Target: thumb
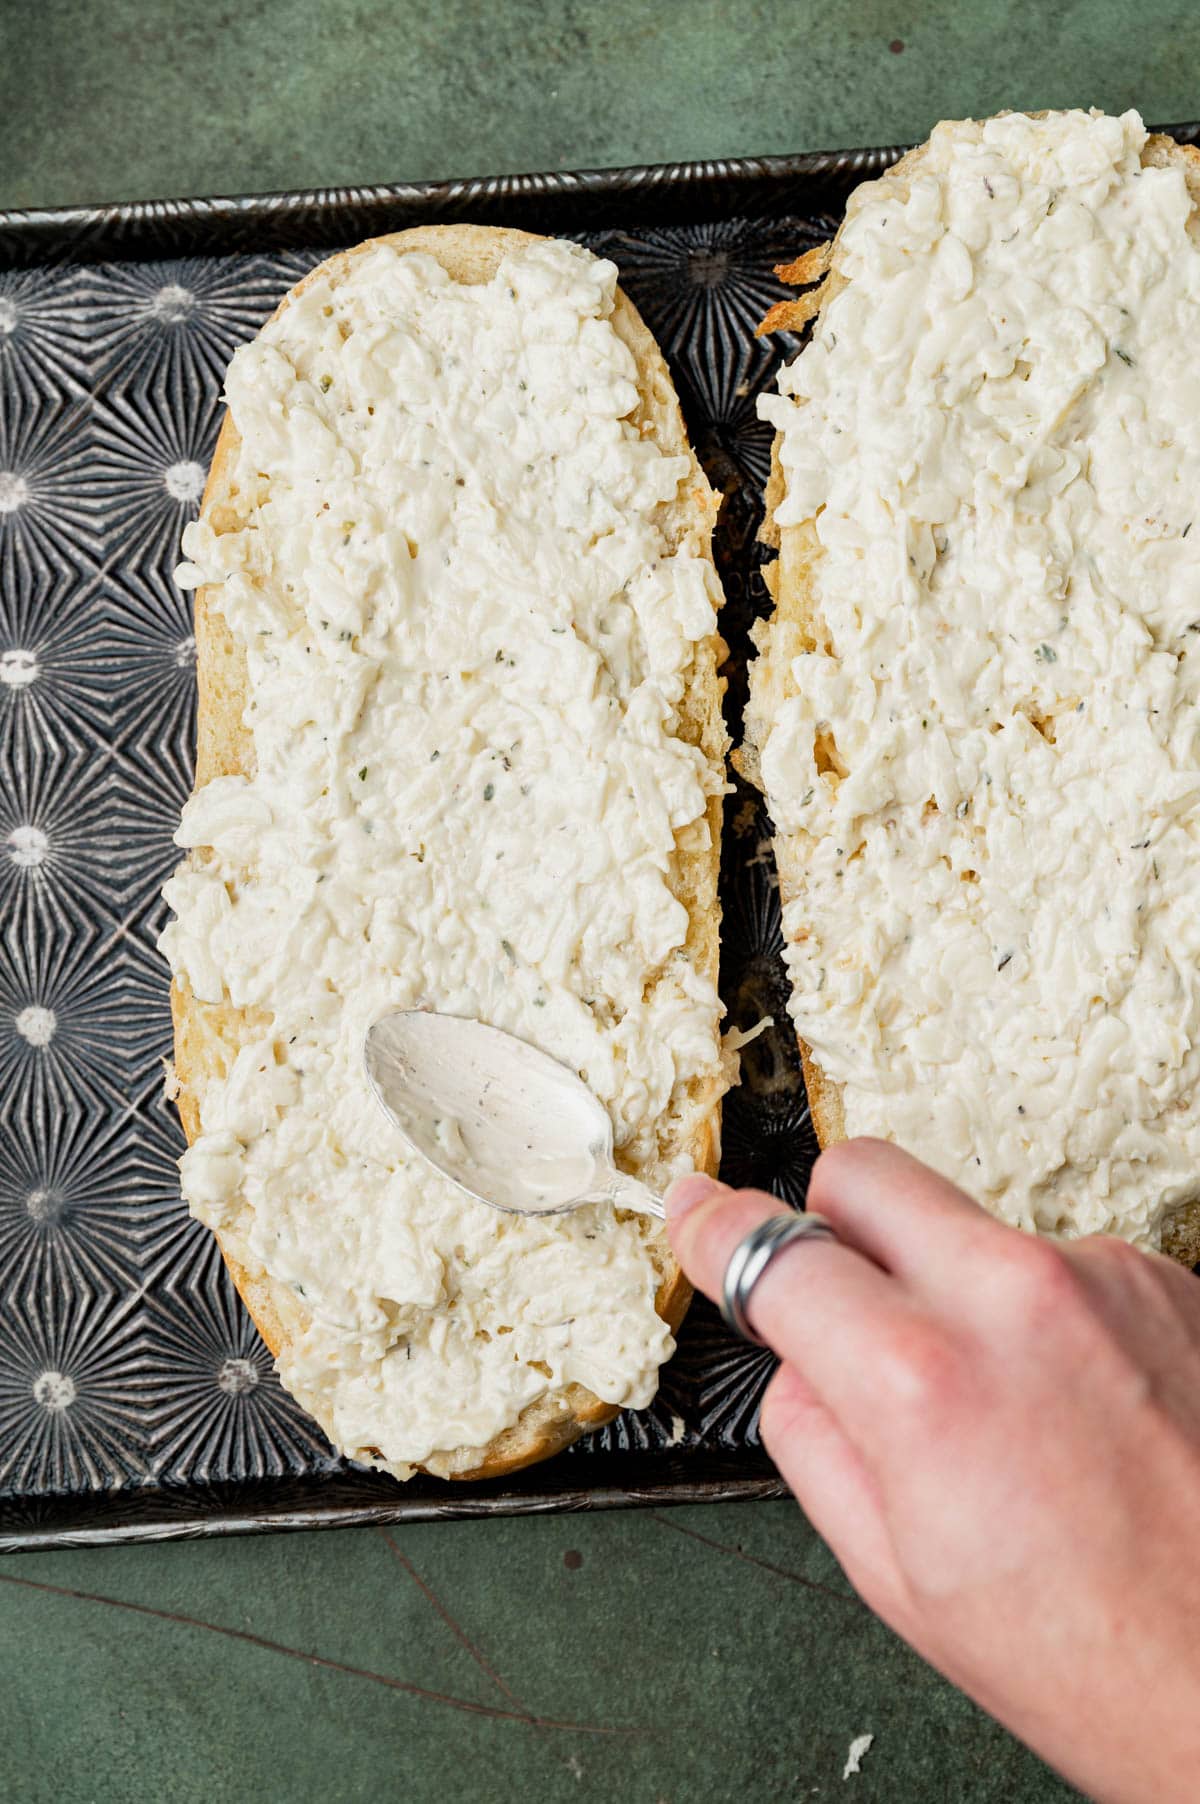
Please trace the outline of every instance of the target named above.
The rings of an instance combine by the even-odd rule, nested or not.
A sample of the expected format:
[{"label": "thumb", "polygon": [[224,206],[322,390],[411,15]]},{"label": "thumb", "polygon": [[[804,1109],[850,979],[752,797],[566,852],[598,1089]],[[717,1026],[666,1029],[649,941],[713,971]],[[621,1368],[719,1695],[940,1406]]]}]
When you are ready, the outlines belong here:
[{"label": "thumb", "polygon": [[719,1302],[726,1269],[733,1251],[748,1232],[769,1216],[792,1213],[785,1204],[768,1194],[753,1190],[735,1190],[702,1174],[690,1174],[673,1182],[665,1197],[668,1233],[674,1252],[690,1281],[714,1302]]}]

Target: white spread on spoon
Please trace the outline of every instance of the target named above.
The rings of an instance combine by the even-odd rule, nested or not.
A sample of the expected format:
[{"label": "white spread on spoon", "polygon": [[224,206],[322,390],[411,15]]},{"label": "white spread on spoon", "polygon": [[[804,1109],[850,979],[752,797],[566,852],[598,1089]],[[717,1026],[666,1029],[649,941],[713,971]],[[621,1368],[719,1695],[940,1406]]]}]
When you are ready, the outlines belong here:
[{"label": "white spread on spoon", "polygon": [[421,1005],[479,1018],[531,1039],[581,1072],[612,1115],[617,1147],[661,1186],[675,1164],[659,1141],[674,1111],[678,1144],[725,1087],[715,990],[687,953],[688,911],[671,889],[678,850],[707,846],[706,804],[725,784],[721,767],[675,736],[697,645],[715,631],[716,582],[694,528],[678,540],[676,502],[697,472],[691,455],[666,455],[629,420],[637,401],[635,360],[610,323],[616,269],[570,244],[544,241],[508,258],[486,285],[457,285],[431,257],[380,248],[356,258],[344,280],[315,282],[232,361],[226,393],[242,441],[235,474],[248,525],[219,536],[207,522],[186,529],[183,583],[221,583],[220,607],[246,655],[256,775],[214,779],[187,804],[177,843],[213,852],[184,866],[165,888],[176,915],[161,944],[197,997],[271,1013],[201,1100],[203,1131],[181,1164],[191,1209],[301,1298],[310,1323],[281,1360],[282,1379],[346,1450],[403,1474],[417,1461],[446,1469],[456,1449],[481,1447],[547,1392],[577,1381],[610,1403],[645,1405],[673,1343],[654,1309],[655,1275],[642,1223],[598,1206],[551,1220],[503,1218],[436,1176],[385,1121],[361,1074],[363,1032],[382,1013]]}]

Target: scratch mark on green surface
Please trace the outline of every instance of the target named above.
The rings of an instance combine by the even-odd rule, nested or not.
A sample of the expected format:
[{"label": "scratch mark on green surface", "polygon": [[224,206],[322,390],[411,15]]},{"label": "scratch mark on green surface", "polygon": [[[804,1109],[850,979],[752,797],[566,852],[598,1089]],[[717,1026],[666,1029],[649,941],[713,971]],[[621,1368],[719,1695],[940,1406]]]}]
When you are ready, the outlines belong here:
[{"label": "scratch mark on green surface", "polygon": [[142,1617],[202,1630],[263,1650],[295,1659],[308,1666],[366,1680],[414,1698],[492,1720],[515,1722],[527,1727],[562,1730],[576,1733],[626,1736],[640,1733],[636,1729],[618,1726],[586,1724],[532,1716],[522,1710],[508,1710],[429,1689],[401,1679],[283,1644],[251,1632],[102,1594],[95,1594],[1,1572],[0,1583],[78,1602],[109,1606]]},{"label": "scratch mark on green surface", "polygon": [[746,1552],[740,1548],[715,1540],[693,1529],[688,1528],[655,1511],[647,1511],[649,1520],[699,1543],[714,1551],[723,1553],[808,1589],[839,1601],[865,1608],[860,1598],[852,1591],[841,1590]]},{"label": "scratch mark on green surface", "polygon": [[[552,1726],[532,1711],[507,1683],[434,1589],[422,1576],[388,1529],[381,1527],[378,1532],[399,1564],[434,1608],[455,1637],[484,1674],[511,1703],[516,1706],[530,1726],[541,1733]],[[576,1756],[572,1755],[564,1764],[577,1780],[582,1780],[583,1770]],[[590,1733],[612,1733],[600,1726],[579,1725]],[[639,1733],[635,1730],[626,1730],[627,1735]]]},{"label": "scratch mark on green surface", "polygon": [[386,1528],[381,1528],[378,1532],[396,1560],[436,1610],[456,1638],[485,1675],[531,1724],[538,1726],[539,1720],[501,1676],[433,1589],[422,1576]]}]

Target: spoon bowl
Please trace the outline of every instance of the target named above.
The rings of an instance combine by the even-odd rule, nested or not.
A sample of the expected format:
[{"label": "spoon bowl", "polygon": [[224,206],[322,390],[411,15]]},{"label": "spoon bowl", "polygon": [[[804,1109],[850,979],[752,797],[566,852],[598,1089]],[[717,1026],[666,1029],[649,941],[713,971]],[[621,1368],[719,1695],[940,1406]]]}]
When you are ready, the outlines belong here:
[{"label": "spoon bowl", "polygon": [[369,1029],[364,1042],[364,1067],[374,1095],[399,1131],[434,1167],[473,1198],[510,1214],[555,1215],[601,1199],[663,1219],[663,1203],[639,1181],[618,1170],[614,1162],[612,1124],[607,1110],[577,1073],[531,1043],[481,1022],[419,1009],[386,1014]]}]

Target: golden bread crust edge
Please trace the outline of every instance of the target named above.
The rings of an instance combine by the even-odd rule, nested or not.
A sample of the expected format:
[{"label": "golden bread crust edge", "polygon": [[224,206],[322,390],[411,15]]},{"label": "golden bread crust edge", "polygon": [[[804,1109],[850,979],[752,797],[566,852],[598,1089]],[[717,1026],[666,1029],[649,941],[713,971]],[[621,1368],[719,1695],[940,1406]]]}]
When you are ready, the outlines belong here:
[{"label": "golden bread crust edge", "polygon": [[[745,742],[732,756],[736,769],[765,793],[760,762],[764,728],[794,689],[790,673],[791,645],[824,645],[824,628],[817,602],[814,573],[820,550],[812,520],[780,529],[775,522],[775,508],[785,493],[778,433],[773,443],[762,540],[779,552],[765,573],[774,608],[753,634],[759,653],[751,667]],[[831,242],[817,245],[776,272],[786,283],[812,285],[804,295],[775,304],[761,322],[758,333],[804,330],[846,283],[837,266],[841,227]],[[825,1074],[811,1048],[797,1035],[813,1127],[822,1148],[847,1138],[841,1086]],[[1200,210],[1200,149],[1179,144],[1165,134],[1151,134],[1143,149],[1142,164],[1163,167],[1174,163],[1182,168],[1196,208]],[[1193,1203],[1166,1218],[1161,1239],[1164,1252],[1186,1266],[1200,1262],[1200,1203]],[[781,900],[785,904],[799,892],[805,849],[778,835],[774,841]],[[876,181],[902,195],[909,176],[919,168],[927,147],[922,144],[902,157]]]},{"label": "golden bread crust edge", "polygon": [[[219,610],[219,584],[199,587],[194,602],[198,689],[196,790],[218,775],[253,773],[253,739],[241,720],[248,687],[244,656]],[[535,1400],[512,1425],[481,1449],[448,1449],[420,1469],[463,1480],[495,1479],[551,1456],[621,1412],[574,1383]],[[661,350],[629,299],[619,288],[611,322],[637,360],[639,399],[636,424],[668,451],[691,455],[695,472],[686,497],[671,513],[674,532],[697,531],[710,564],[712,531],[719,506],[688,441],[678,398]],[[223,1075],[243,1038],[266,1021],[265,1014],[201,1002],[178,980],[170,986],[178,1108],[189,1145],[199,1136],[201,1099],[207,1083]],[[382,245],[433,255],[458,282],[486,281],[505,255],[535,240],[535,235],[509,229],[462,225],[419,227],[366,241],[321,263],[284,297],[277,312],[313,282],[343,278],[353,260]],[[675,886],[689,913],[687,946],[699,968],[717,980],[720,915],[717,890],[723,803],[718,794],[708,803],[709,850],[678,855]],[[230,1275],[262,1338],[276,1359],[306,1323],[307,1314],[290,1288],[276,1282],[248,1252],[236,1228],[216,1235]],[[698,646],[687,696],[681,708],[681,731],[713,760],[722,761],[728,745],[721,709],[724,681],[717,676],[725,645],[717,635]],[[240,439],[228,410],[218,437],[200,511],[217,532],[241,525],[234,475]],[[658,1314],[676,1333],[693,1295],[661,1229],[648,1236],[659,1282],[654,1303]],[[689,1140],[676,1137],[670,1153],[686,1152],[696,1169],[715,1175],[720,1149],[720,1098],[710,1101]]]}]

